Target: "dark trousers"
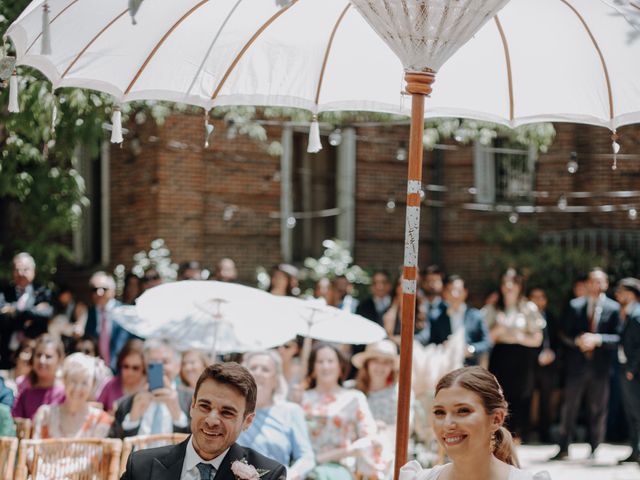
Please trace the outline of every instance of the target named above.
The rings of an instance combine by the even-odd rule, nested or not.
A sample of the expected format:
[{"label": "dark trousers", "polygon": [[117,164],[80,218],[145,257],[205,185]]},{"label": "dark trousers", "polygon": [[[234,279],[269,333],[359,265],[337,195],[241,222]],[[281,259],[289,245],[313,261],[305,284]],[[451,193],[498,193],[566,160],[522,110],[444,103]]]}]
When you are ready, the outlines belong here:
[{"label": "dark trousers", "polygon": [[608,374],[600,374],[587,367],[582,372],[575,374],[568,373],[565,389],[565,401],[562,412],[560,436],[560,449],[566,451],[571,442],[582,399],[585,398],[587,407],[589,427],[589,440],[592,450],[596,449],[599,444],[603,442],[606,429],[607,413],[610,380]]},{"label": "dark trousers", "polygon": [[633,454],[640,454],[640,378],[635,378],[629,381],[625,376],[623,370],[620,373],[620,380],[622,397],[625,413],[628,420],[628,427],[631,446]]},{"label": "dark trousers", "polygon": [[539,392],[538,423],[538,433],[542,442],[547,442],[551,439],[550,430],[551,426],[555,419],[552,410],[552,402],[554,390],[557,388],[558,380],[558,370],[555,363],[544,367],[537,366],[535,373],[535,385]]}]

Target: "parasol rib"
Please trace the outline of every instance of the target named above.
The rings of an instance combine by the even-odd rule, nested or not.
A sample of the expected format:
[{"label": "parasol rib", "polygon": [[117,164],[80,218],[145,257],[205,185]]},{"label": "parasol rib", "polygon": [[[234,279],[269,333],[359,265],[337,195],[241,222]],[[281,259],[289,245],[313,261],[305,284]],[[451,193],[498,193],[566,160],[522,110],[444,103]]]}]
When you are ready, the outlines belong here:
[{"label": "parasol rib", "polygon": [[349,2],[338,18],[332,30],[326,49],[319,78],[318,84],[315,97],[315,104],[318,105],[325,72],[328,59],[333,43],[334,38],[338,28],[351,5]]},{"label": "parasol rib", "polygon": [[96,40],[107,30],[116,22],[130,10],[126,9],[114,18],[93,37],[78,54],[69,65],[65,70],[61,76],[61,79],[65,77],[70,70],[76,63],[79,59]]},{"label": "parasol rib", "polygon": [[584,27],[594,46],[600,59],[606,83],[608,94],[610,119],[613,120],[614,116],[613,98],[611,84],[607,66],[603,55],[598,43],[582,15],[577,11],[575,7],[566,0],[559,0],[574,12]]},{"label": "parasol rib", "polygon": [[514,108],[513,85],[511,64],[511,60],[508,43],[503,28],[497,14],[494,19],[499,32],[500,36],[504,49],[505,58],[507,71],[508,88],[509,96],[509,120],[513,122],[514,116]]},{"label": "parasol rib", "polygon": [[277,12],[264,23],[254,34],[237,55],[229,67],[212,95],[211,100],[215,100],[229,76],[242,57],[260,35],[278,18],[292,7],[299,0],[291,0],[293,1]]},{"label": "parasol rib", "polygon": [[147,66],[165,41],[175,30],[175,29],[193,13],[205,4],[209,2],[209,0],[203,0],[191,8],[180,18],[176,21],[168,31],[164,34],[160,40],[154,47],[134,76],[123,94],[127,95],[131,90]]},{"label": "parasol rib", "polygon": [[[72,2],[61,10],[61,11],[50,20],[49,25],[50,25],[67,10],[73,5],[79,1],[80,0],[72,0]],[[42,35],[42,32],[40,32],[26,50],[25,55],[29,53],[30,50]]]}]

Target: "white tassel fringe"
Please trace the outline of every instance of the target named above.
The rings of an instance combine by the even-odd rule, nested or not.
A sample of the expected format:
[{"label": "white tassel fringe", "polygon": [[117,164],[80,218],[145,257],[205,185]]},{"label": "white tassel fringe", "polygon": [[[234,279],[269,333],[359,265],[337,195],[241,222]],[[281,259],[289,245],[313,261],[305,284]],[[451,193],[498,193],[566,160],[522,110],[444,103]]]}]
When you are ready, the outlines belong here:
[{"label": "white tassel fringe", "polygon": [[19,95],[18,94],[19,86],[17,73],[14,71],[10,78],[9,106],[8,107],[9,112],[14,113],[19,113],[20,111],[19,103],[18,99]]},{"label": "white tassel fringe", "polygon": [[51,55],[52,51],[51,42],[50,28],[49,13],[50,10],[47,2],[45,1],[43,5],[42,22],[42,26],[41,55]]},{"label": "white tassel fringe", "polygon": [[314,115],[310,127],[309,133],[309,137],[307,151],[309,153],[316,153],[322,150],[322,145],[320,140],[320,136],[319,125],[316,114]]},{"label": "white tassel fringe", "polygon": [[122,143],[123,141],[122,127],[121,112],[120,108],[116,107],[113,112],[111,120],[112,124],[111,143]]}]

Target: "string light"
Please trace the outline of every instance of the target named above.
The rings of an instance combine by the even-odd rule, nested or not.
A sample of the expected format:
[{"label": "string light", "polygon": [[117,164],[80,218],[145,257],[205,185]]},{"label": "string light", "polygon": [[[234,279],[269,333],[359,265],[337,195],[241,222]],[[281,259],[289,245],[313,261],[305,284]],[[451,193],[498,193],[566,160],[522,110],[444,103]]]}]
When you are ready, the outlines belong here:
[{"label": "string light", "polygon": [[628,216],[630,220],[636,220],[638,216],[638,214],[637,209],[632,207],[628,211]]},{"label": "string light", "polygon": [[387,213],[391,213],[395,210],[396,206],[396,202],[395,202],[394,198],[390,197],[387,201],[385,207]]},{"label": "string light", "polygon": [[328,140],[330,145],[336,147],[340,145],[342,141],[342,136],[341,129],[337,128],[329,134]]},{"label": "string light", "polygon": [[517,212],[513,212],[509,215],[508,219],[510,223],[515,224],[518,222],[519,218],[519,214]]},{"label": "string light", "polygon": [[287,228],[292,229],[296,227],[297,221],[295,217],[291,216],[287,218],[286,223]]},{"label": "string light", "polygon": [[560,195],[558,199],[557,205],[560,210],[564,210],[567,208],[568,204],[568,202],[565,194],[564,193]]},{"label": "string light", "polygon": [[579,166],[577,160],[577,153],[575,152],[571,152],[570,156],[570,160],[567,163],[566,167],[568,172],[573,175],[574,174],[578,171]]}]

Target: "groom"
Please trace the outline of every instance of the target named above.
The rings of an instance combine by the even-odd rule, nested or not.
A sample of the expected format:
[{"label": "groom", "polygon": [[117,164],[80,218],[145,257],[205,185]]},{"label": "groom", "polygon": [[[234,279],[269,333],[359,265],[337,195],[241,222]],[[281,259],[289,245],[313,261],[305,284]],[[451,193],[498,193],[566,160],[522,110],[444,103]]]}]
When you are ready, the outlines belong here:
[{"label": "groom", "polygon": [[128,458],[126,470],[120,480],[237,480],[286,480],[286,470],[284,466],[250,449],[239,446],[235,442],[241,432],[249,427],[255,415],[256,394],[257,388],[253,377],[245,368],[233,362],[215,364],[207,367],[197,382],[190,410],[192,435],[186,440],[179,444],[133,452]]}]

